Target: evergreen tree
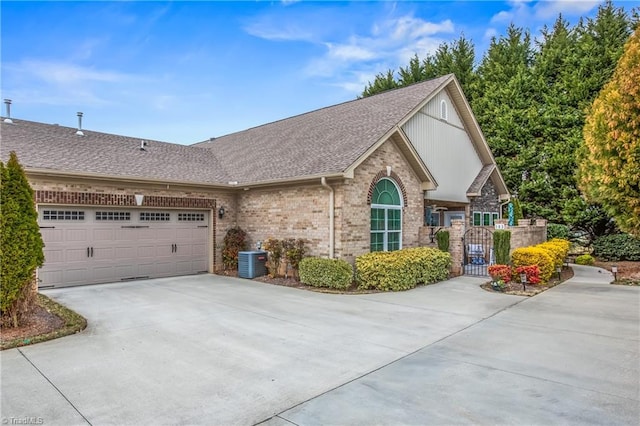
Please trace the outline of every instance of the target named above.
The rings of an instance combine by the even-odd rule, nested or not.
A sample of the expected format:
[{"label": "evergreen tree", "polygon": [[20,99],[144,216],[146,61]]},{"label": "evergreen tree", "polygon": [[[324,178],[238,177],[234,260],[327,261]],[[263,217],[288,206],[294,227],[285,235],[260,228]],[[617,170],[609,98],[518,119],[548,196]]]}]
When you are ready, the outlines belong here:
[{"label": "evergreen tree", "polygon": [[[477,79],[472,97],[472,107],[482,130],[500,168],[510,190],[521,192],[520,187],[523,181],[531,178],[531,169],[536,166],[533,162],[535,150],[529,145],[533,138],[531,121],[537,115],[532,102],[536,95],[534,78],[531,73],[532,51],[529,33],[512,25],[508,28],[506,36],[492,39],[488,50],[485,54],[477,71]],[[519,194],[519,199],[526,206],[527,199]]]},{"label": "evergreen tree", "polygon": [[13,327],[18,327],[21,315],[29,311],[35,300],[35,294],[37,290],[33,282],[34,273],[37,267],[42,266],[44,259],[43,249],[44,245],[40,234],[32,190],[14,151],[12,152],[6,166],[0,161],[0,172],[1,176],[0,191],[1,210],[0,223],[0,263],[1,295],[0,306],[3,319],[10,318]]},{"label": "evergreen tree", "polygon": [[398,83],[395,79],[393,70],[388,70],[385,75],[384,73],[377,74],[373,82],[369,82],[367,86],[362,93],[361,97],[366,97],[399,87]]},{"label": "evergreen tree", "polygon": [[584,128],[584,144],[580,151],[579,176],[580,186],[589,199],[600,203],[616,221],[621,230],[640,236],[640,30],[636,30],[627,43],[610,82],[604,87],[594,102]]}]

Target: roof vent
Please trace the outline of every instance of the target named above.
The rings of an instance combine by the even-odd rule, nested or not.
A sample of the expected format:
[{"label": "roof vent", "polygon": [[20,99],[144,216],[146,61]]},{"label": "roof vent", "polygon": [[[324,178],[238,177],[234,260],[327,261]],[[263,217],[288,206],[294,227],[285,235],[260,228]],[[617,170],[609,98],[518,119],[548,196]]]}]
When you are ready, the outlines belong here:
[{"label": "roof vent", "polygon": [[148,144],[146,141],[142,140],[141,141],[140,146],[140,150],[142,151],[146,151],[146,147]]},{"label": "roof vent", "polygon": [[10,106],[12,102],[10,99],[4,99],[4,102],[6,106],[6,117],[4,120],[5,123],[9,123],[10,124],[14,122],[11,120],[10,107]]},{"label": "roof vent", "polygon": [[84,134],[82,131],[82,121],[83,113],[81,112],[77,112],[78,120],[78,129],[75,134],[79,136],[84,136]]}]

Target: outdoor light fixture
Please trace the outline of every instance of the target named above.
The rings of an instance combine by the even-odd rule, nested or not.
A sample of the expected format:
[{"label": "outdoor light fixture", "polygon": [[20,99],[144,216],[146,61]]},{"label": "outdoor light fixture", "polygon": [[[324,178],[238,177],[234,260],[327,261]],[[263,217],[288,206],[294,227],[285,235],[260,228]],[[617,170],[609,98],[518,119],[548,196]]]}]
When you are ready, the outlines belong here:
[{"label": "outdoor light fixture", "polygon": [[225,210],[223,206],[221,206],[218,210],[218,215],[219,219],[222,219],[225,213]]},{"label": "outdoor light fixture", "polygon": [[527,274],[525,273],[521,273],[520,275],[521,281],[523,285],[523,291],[527,291],[526,290]]},{"label": "outdoor light fixture", "polygon": [[612,265],[611,270],[611,271],[614,275],[614,281],[617,281],[617,274],[618,270],[617,265]]}]

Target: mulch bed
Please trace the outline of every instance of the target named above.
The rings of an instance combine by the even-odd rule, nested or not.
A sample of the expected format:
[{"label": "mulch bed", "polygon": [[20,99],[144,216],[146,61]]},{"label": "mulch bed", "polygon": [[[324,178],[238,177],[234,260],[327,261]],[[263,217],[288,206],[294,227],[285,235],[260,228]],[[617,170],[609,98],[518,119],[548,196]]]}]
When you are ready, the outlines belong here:
[{"label": "mulch bed", "polygon": [[44,295],[38,293],[37,298],[37,303],[32,310],[30,315],[23,319],[23,323],[18,328],[8,327],[4,327],[0,328],[0,350],[3,350],[50,340],[76,333],[85,329],[87,324],[86,319],[80,315],[61,305]]},{"label": "mulch bed", "polygon": [[551,288],[573,277],[574,273],[570,267],[563,267],[559,281],[556,273],[549,282],[542,284],[526,284],[526,292],[523,288],[522,282],[514,282],[506,283],[502,292],[495,290],[492,286],[490,281],[481,285],[481,288],[491,292],[503,293],[505,294],[523,296],[533,296]]},{"label": "mulch bed", "polygon": [[16,328],[0,328],[0,345],[19,338],[23,339],[27,339],[31,336],[35,336],[48,333],[64,326],[65,322],[63,319],[48,311],[40,305],[36,305],[32,312],[20,326]]},{"label": "mulch bed", "polygon": [[594,265],[595,266],[611,271],[611,267],[615,265],[618,269],[616,276],[616,280],[612,284],[636,286],[640,286],[640,262],[636,261],[624,261],[610,262],[596,261]]}]

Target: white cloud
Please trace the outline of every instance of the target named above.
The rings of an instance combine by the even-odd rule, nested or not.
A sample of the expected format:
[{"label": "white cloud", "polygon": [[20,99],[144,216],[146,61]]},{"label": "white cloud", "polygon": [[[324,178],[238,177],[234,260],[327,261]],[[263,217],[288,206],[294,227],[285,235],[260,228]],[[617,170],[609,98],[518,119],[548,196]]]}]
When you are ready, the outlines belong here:
[{"label": "white cloud", "polygon": [[48,104],[104,105],[109,103],[109,88],[128,82],[135,82],[136,77],[115,71],[97,69],[59,61],[28,60],[17,63],[6,63],[2,65],[7,80],[11,81],[12,91],[14,97],[20,98],[22,102]]},{"label": "white cloud", "polygon": [[309,30],[308,26],[305,26],[297,22],[275,22],[271,16],[267,16],[251,22],[244,26],[244,31],[251,35],[268,40],[277,41],[312,41],[314,37],[313,32]]},{"label": "white cloud", "polygon": [[601,0],[550,0],[539,2],[533,7],[536,19],[545,19],[554,18],[559,14],[575,16],[580,16],[590,11],[596,7],[601,3]]},{"label": "white cloud", "polygon": [[332,84],[353,93],[360,93],[367,82],[372,81],[377,73],[403,65],[417,52],[422,58],[428,53],[433,53],[444,40],[444,35],[448,35],[454,32],[454,26],[451,20],[446,20],[439,22],[431,22],[416,18],[412,15],[391,18],[372,24],[369,34],[351,36],[347,40],[340,42],[323,43],[327,50],[324,55],[313,59],[304,70],[310,76],[332,78],[339,81]]},{"label": "white cloud", "polygon": [[494,28],[490,27],[484,32],[483,39],[485,41],[489,41],[493,38],[498,36],[498,31]]},{"label": "white cloud", "polygon": [[509,9],[498,12],[491,18],[491,24],[507,24],[512,22],[517,25],[526,26],[530,26],[531,21],[540,21],[553,19],[561,13],[568,16],[580,16],[594,9],[603,0],[542,0],[535,2],[531,0],[513,0],[508,2]]}]

